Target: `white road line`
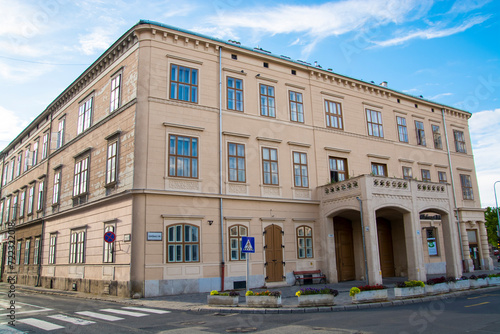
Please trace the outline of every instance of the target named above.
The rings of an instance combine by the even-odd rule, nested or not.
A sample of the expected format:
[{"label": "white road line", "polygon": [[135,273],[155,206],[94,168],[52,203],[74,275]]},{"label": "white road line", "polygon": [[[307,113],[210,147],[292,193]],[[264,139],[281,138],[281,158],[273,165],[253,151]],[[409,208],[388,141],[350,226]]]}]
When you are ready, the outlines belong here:
[{"label": "white road line", "polygon": [[171,311],[162,310],[146,308],[138,307],[121,307],[124,309],[130,310],[141,311],[151,313],[160,314],[164,314],[171,313]]},{"label": "white road line", "polygon": [[[53,311],[53,309],[42,309],[38,310],[24,311],[19,312],[15,311],[16,316],[22,314],[40,313],[41,312]],[[9,315],[9,313],[0,313],[0,317]]]},{"label": "white road line", "polygon": [[148,314],[144,313],[136,312],[132,312],[123,310],[111,309],[102,309],[99,311],[114,313],[122,315],[126,315],[134,317],[139,317],[148,316]]},{"label": "white road line", "polygon": [[21,323],[29,325],[47,331],[48,331],[65,328],[62,326],[58,325],[48,322],[41,320],[40,320],[33,318],[28,318],[26,319],[18,320],[19,323]]},{"label": "white road line", "polygon": [[78,318],[70,317],[66,315],[60,314],[55,314],[57,315],[53,315],[47,316],[50,318],[62,321],[71,323],[77,325],[85,325],[94,324],[95,322],[93,321],[85,320]]},{"label": "white road line", "polygon": [[94,318],[101,319],[101,320],[114,321],[122,320],[125,318],[122,318],[114,316],[98,313],[93,312],[89,311],[82,311],[78,312],[74,312],[77,314]]}]

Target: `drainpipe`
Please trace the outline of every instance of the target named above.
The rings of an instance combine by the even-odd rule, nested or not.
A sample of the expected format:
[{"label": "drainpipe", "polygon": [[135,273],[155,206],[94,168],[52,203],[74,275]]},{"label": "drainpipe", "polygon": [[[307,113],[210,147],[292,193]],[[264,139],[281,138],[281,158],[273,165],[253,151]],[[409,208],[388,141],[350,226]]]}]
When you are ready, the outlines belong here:
[{"label": "drainpipe", "polygon": [[223,48],[219,47],[219,210],[220,222],[221,244],[221,291],[224,291],[225,264],[224,241],[223,210],[222,187],[222,166],[223,162],[222,157],[222,49]]},{"label": "drainpipe", "polygon": [[447,151],[448,161],[450,169],[451,184],[453,193],[454,207],[454,211],[457,222],[458,231],[460,247],[461,253],[462,267],[465,272],[465,261],[464,257],[462,240],[461,233],[460,223],[458,215],[457,203],[455,187],[454,183],[453,170],[450,151],[449,146],[449,141],[448,139],[446,123],[444,109],[441,109],[445,135]]},{"label": "drainpipe", "polygon": [[359,201],[360,209],[360,213],[361,223],[362,235],[363,247],[364,259],[366,278],[366,284],[369,285],[369,275],[367,261],[366,245],[365,240],[365,231],[364,226],[363,215],[362,200],[358,197],[355,198]]}]

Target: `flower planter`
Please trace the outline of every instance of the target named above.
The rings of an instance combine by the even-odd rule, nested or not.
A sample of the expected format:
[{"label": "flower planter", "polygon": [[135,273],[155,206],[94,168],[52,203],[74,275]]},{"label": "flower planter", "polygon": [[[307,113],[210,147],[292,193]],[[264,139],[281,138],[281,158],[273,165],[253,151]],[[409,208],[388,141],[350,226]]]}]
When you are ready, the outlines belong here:
[{"label": "flower planter", "polygon": [[305,307],[326,306],[332,306],[334,303],[334,295],[332,294],[311,294],[309,295],[300,295],[298,298],[298,306],[301,307]]},{"label": "flower planter", "polygon": [[395,298],[397,299],[401,299],[419,297],[424,295],[425,291],[424,287],[418,286],[416,287],[406,287],[402,288],[396,287],[394,289]]},{"label": "flower planter", "polygon": [[280,307],[282,306],[281,297],[280,295],[279,297],[273,296],[246,296],[246,306],[250,307],[263,308],[275,308]]},{"label": "flower planter", "polygon": [[470,288],[474,289],[478,288],[485,287],[489,284],[488,283],[486,280],[487,279],[471,279],[469,280],[470,284]]},{"label": "flower planter", "polygon": [[450,290],[448,283],[437,283],[439,284],[430,285],[426,285],[425,288],[425,293],[429,295],[435,295],[439,294],[448,293]]},{"label": "flower planter", "polygon": [[488,277],[487,280],[489,286],[500,285],[500,277]]},{"label": "flower planter", "polygon": [[458,280],[460,281],[453,282],[449,282],[450,291],[455,291],[466,290],[470,288],[470,284],[469,280]]},{"label": "flower planter", "polygon": [[387,289],[382,289],[378,290],[374,290],[362,291],[356,294],[352,297],[352,302],[355,303],[361,303],[385,301],[388,299],[388,294]]},{"label": "flower planter", "polygon": [[208,295],[207,297],[207,301],[208,305],[215,306],[238,306],[239,300],[239,296],[230,296],[212,295]]}]

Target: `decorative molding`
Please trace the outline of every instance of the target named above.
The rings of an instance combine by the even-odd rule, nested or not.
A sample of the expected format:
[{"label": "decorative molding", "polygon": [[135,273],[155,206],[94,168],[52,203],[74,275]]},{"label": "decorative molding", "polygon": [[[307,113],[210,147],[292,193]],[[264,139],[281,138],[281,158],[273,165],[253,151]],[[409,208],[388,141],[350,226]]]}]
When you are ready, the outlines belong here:
[{"label": "decorative molding", "polygon": [[425,117],[418,115],[412,114],[411,117],[420,119],[425,120]]},{"label": "decorative molding", "polygon": [[337,94],[325,91],[321,91],[320,93],[324,95],[330,96],[342,99],[344,99],[344,96],[342,95]]},{"label": "decorative molding", "polygon": [[206,129],[202,127],[193,126],[189,125],[179,124],[165,122],[162,124],[166,127],[169,127],[185,129],[199,131],[203,131]]},{"label": "decorative molding", "polygon": [[375,158],[379,159],[388,160],[391,158],[389,156],[385,156],[374,154],[369,154],[371,153],[367,154],[367,157]]},{"label": "decorative molding", "polygon": [[278,80],[270,78],[264,77],[259,74],[258,73],[255,77],[258,79],[259,79],[275,83],[278,83]]},{"label": "decorative molding", "polygon": [[75,159],[88,153],[90,153],[90,152],[92,148],[93,147],[88,147],[86,148],[75,155],[72,157]]},{"label": "decorative molding", "polygon": [[166,214],[162,214],[161,217],[165,219],[204,219],[205,217],[205,215],[180,215]]},{"label": "decorative molding", "polygon": [[429,121],[432,122],[433,122],[441,124],[441,121],[436,119],[429,118]]},{"label": "decorative molding", "polygon": [[414,160],[412,160],[400,158],[400,159],[397,160],[400,162],[409,163],[413,164],[414,162]]},{"label": "decorative molding", "polygon": [[449,125],[452,127],[460,128],[461,129],[465,129],[465,127],[464,126],[452,123]]},{"label": "decorative molding", "polygon": [[252,220],[253,217],[247,217],[231,216],[224,216],[224,219],[227,220],[243,220],[248,221]]},{"label": "decorative molding", "polygon": [[191,59],[178,56],[169,54],[167,54],[166,57],[187,62],[196,63],[194,64],[202,65],[203,63],[202,61],[194,60]]},{"label": "decorative molding", "polygon": [[419,162],[416,163],[419,165],[428,166],[432,166],[432,163],[424,162],[419,161]]},{"label": "decorative molding", "polygon": [[307,89],[305,87],[289,83],[285,83],[285,85],[291,87],[303,90]]},{"label": "decorative molding", "polygon": [[112,138],[120,135],[122,131],[120,130],[118,130],[114,132],[104,138],[106,140],[108,140]]},{"label": "decorative molding", "polygon": [[362,104],[365,105],[373,107],[380,109],[383,109],[383,106],[377,105],[372,103],[366,102],[363,101]]},{"label": "decorative molding", "polygon": [[236,132],[223,131],[222,134],[228,136],[238,137],[245,138],[250,138],[251,135],[247,134],[235,133]]},{"label": "decorative molding", "polygon": [[350,153],[351,151],[352,150],[337,148],[329,147],[325,147],[323,148],[327,151],[331,151],[343,153]]},{"label": "decorative molding", "polygon": [[409,113],[406,112],[394,109],[393,112],[402,114],[406,115]]},{"label": "decorative molding", "polygon": [[296,142],[290,141],[288,141],[287,144],[293,146],[307,147],[311,147],[311,144],[303,143]]},{"label": "decorative molding", "polygon": [[260,217],[260,220],[263,221],[285,221],[286,219],[287,218],[271,217]]},{"label": "decorative molding", "polygon": [[297,222],[315,222],[316,220],[316,218],[292,218],[292,221]]},{"label": "decorative molding", "polygon": [[247,74],[247,73],[243,71],[245,70],[240,70],[240,71],[228,68],[223,67],[225,68],[221,69],[224,71],[233,73],[246,76]]},{"label": "decorative molding", "polygon": [[460,171],[471,172],[474,170],[472,169],[461,167],[456,167],[456,169]]},{"label": "decorative molding", "polygon": [[280,139],[276,139],[264,137],[256,137],[257,140],[262,141],[273,142],[280,143],[283,141]]},{"label": "decorative molding", "polygon": [[434,164],[435,167],[440,168],[448,168],[448,165]]}]

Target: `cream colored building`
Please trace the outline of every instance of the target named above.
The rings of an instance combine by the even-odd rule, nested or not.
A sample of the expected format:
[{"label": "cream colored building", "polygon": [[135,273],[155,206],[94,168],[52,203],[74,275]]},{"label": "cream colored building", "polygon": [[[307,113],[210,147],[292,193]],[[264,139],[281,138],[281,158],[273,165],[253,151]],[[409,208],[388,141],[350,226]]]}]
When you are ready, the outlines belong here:
[{"label": "cream colored building", "polygon": [[[489,254],[483,213],[480,204],[468,126],[470,113],[389,89],[386,83],[379,85],[360,81],[306,63],[183,30],[143,20],[129,30],[65,90],[40,115],[1,152],[2,166],[0,249],[4,281],[9,259],[9,223],[17,224],[12,245],[18,252],[19,283],[124,296],[153,296],[241,287],[246,279],[246,262],[239,243],[241,236],[254,236],[256,252],[250,256],[250,287],[259,287],[273,282],[294,284],[293,271],[321,269],[330,282],[368,278],[370,284],[382,283],[382,277],[399,276],[424,280],[428,273],[459,277],[464,270],[493,269]],[[109,243],[104,240],[105,232],[114,232],[116,240]]]}]

